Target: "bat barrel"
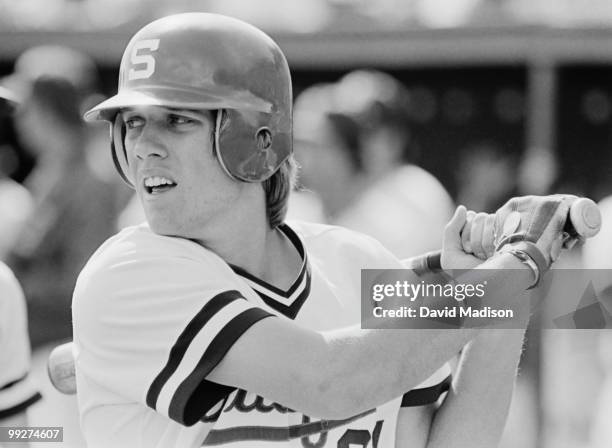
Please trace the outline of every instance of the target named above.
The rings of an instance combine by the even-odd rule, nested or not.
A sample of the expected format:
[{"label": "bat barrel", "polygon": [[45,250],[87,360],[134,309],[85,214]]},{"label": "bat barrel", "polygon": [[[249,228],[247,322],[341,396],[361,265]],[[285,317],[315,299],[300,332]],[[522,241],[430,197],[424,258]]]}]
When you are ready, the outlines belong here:
[{"label": "bat barrel", "polygon": [[55,389],[64,394],[72,395],[76,393],[76,387],[75,366],[73,350],[73,343],[66,343],[54,348],[50,354],[48,360],[47,367],[49,379]]}]

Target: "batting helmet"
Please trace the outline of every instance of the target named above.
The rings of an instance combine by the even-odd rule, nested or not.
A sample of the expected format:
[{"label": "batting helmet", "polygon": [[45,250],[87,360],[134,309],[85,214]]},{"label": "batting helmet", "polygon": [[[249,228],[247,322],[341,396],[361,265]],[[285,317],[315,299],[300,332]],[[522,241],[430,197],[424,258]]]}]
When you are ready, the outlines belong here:
[{"label": "batting helmet", "polygon": [[249,182],[260,182],[271,176],[292,152],[292,90],[289,70],[285,57],[275,42],[260,30],[240,20],[220,15],[204,13],[185,13],[166,17],[153,22],[141,29],[130,41],[123,55],[120,68],[118,93],[85,113],[86,120],[105,120],[111,122],[112,156],[118,171],[127,182],[131,184],[127,174],[127,160],[123,141],[126,129],[116,114],[121,108],[148,105],[153,105],[198,110],[223,110],[229,119],[229,125],[221,130],[221,113],[217,114],[214,145],[217,157],[226,173],[233,178]]}]

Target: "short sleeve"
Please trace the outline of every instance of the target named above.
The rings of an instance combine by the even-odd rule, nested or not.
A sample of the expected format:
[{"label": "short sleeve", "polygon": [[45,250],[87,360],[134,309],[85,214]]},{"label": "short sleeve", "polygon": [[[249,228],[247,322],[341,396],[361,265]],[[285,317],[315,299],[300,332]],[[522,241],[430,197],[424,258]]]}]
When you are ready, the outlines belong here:
[{"label": "short sleeve", "polygon": [[4,264],[0,263],[0,420],[7,418],[20,413],[39,400],[41,396],[29,374],[30,366],[30,346],[27,328],[27,318],[25,300],[22,290],[12,272]]},{"label": "short sleeve", "polygon": [[271,314],[249,303],[235,286],[223,263],[212,258],[183,256],[172,250],[140,253],[127,245],[88,266],[78,279],[73,300],[73,316],[77,363],[77,376],[82,375],[130,401],[139,402],[184,425],[191,426],[231,393],[235,388],[209,382],[206,378],[238,339],[255,323]]},{"label": "short sleeve", "polygon": [[425,381],[410,391],[404,394],[402,398],[401,407],[414,407],[432,404],[437,402],[441,396],[450,390],[452,379],[452,372],[449,363],[445,363]]}]

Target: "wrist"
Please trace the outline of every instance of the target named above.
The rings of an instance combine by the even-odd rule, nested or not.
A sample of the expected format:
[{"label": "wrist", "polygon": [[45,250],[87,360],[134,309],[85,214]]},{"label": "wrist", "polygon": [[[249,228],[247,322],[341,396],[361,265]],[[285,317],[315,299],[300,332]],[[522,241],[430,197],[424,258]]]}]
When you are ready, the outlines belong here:
[{"label": "wrist", "polygon": [[529,290],[538,286],[545,272],[549,269],[550,265],[545,256],[536,244],[526,241],[523,241],[512,244],[507,244],[499,249],[499,253],[507,253],[513,256],[525,266],[531,270],[533,276],[533,280],[531,284],[527,289]]},{"label": "wrist", "polygon": [[[536,279],[536,274],[532,268],[509,251],[504,250],[496,252],[494,256],[489,260],[497,260],[493,269],[500,270],[498,269],[511,271],[522,274],[520,276],[514,275],[511,276],[518,284],[525,285],[525,291],[526,291],[533,287]],[[488,265],[481,266],[486,269],[491,269]]]}]

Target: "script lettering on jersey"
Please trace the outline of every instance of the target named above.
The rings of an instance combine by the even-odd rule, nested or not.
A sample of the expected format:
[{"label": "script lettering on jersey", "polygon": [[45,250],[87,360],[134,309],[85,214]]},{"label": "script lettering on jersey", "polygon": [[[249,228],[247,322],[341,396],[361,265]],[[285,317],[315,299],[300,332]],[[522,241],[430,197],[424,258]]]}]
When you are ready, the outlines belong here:
[{"label": "script lettering on jersey", "polygon": [[268,413],[274,411],[284,414],[287,413],[293,413],[294,411],[277,403],[272,402],[266,404],[265,399],[259,395],[255,395],[253,399],[249,402],[247,402],[248,392],[238,389],[233,399],[224,405],[223,410],[218,410],[207,415],[201,420],[204,422],[213,422],[217,420],[222,412],[228,412],[235,410],[242,413],[246,413],[256,411],[263,413]]},{"label": "script lettering on jersey", "polygon": [[294,411],[277,403],[271,402],[270,404],[266,404],[264,398],[258,395],[257,394],[251,403],[247,403],[248,392],[242,390],[238,390],[233,400],[224,410],[224,412],[228,412],[235,408],[239,412],[244,412],[242,413],[250,412],[254,410],[264,413],[268,413],[274,410],[280,413],[294,412]]},{"label": "script lettering on jersey", "polygon": [[[128,80],[147,79],[154,73],[156,61],[151,53],[158,50],[160,41],[159,39],[147,39],[136,42],[133,47],[130,57],[130,62],[132,65],[128,73]],[[134,68],[134,66],[139,66],[141,67]]]},{"label": "script lettering on jersey", "polygon": [[[368,447],[370,441],[372,441],[372,448],[378,448],[380,436],[384,422],[384,420],[378,420],[375,425],[371,433],[365,429],[347,429],[337,442],[337,448],[347,448]],[[302,437],[300,440],[303,448],[322,448],[326,446],[328,435],[327,431],[323,431],[317,435],[317,440],[313,442],[312,436]],[[307,423],[311,420],[304,415],[303,419],[303,423]]]}]

